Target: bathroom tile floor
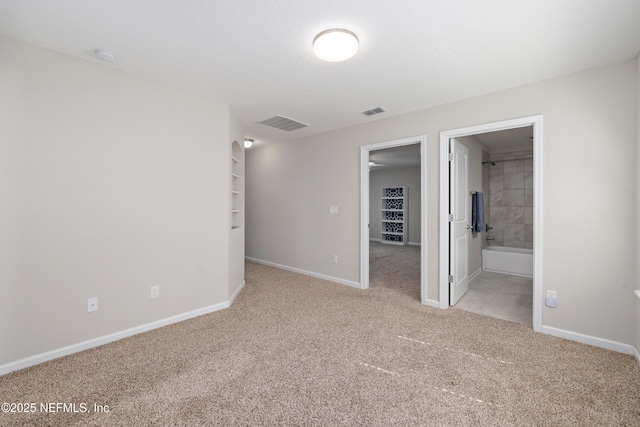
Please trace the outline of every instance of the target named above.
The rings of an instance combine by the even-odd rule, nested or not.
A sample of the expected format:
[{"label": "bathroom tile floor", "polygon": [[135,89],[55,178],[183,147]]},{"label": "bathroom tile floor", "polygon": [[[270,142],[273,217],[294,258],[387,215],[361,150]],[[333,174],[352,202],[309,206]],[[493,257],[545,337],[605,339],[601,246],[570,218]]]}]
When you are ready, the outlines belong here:
[{"label": "bathroom tile floor", "polygon": [[533,279],[525,277],[486,272],[482,272],[469,283],[469,290],[458,302],[455,307],[460,309],[507,320],[532,325]]}]

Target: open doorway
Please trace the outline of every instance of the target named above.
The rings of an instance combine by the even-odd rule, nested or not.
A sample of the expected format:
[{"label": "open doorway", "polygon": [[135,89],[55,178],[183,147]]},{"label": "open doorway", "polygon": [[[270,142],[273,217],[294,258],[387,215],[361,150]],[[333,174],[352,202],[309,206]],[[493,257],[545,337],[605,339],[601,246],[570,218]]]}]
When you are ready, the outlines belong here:
[{"label": "open doorway", "polygon": [[[512,288],[504,287],[510,299],[519,286],[529,292],[517,296],[524,304],[531,303],[530,323],[537,332],[541,329],[541,308],[542,216],[542,116],[533,116],[524,118],[441,132],[441,218],[440,307],[445,308],[459,301],[464,304],[464,296],[469,284],[481,279],[481,286],[493,287],[484,297],[496,297],[488,293],[497,292],[511,280]],[[495,269],[486,263],[491,253],[484,250],[490,247],[517,252],[516,258],[526,257],[520,253],[533,252],[525,263],[526,270],[512,269],[520,260],[506,260],[506,267],[499,266]],[[471,206],[484,193],[483,209],[488,215],[479,231],[471,219]],[[495,185],[493,191],[485,184],[490,184],[492,173]],[[489,309],[482,314],[492,315]],[[496,302],[509,300],[504,294],[502,300]],[[504,190],[505,179],[509,179]]]},{"label": "open doorway", "polygon": [[481,197],[483,203],[476,205],[476,212],[480,211],[483,220],[481,224],[464,233],[468,238],[468,287],[462,296],[450,291],[450,305],[460,309],[525,324],[532,326],[533,276],[533,126],[522,127],[455,138],[455,142],[463,145],[468,150],[468,195],[463,197],[470,202]]},{"label": "open doorway", "polygon": [[[418,255],[419,273],[419,300],[426,304],[425,265],[426,253],[422,245],[426,240],[425,214],[426,196],[426,136],[418,136],[374,144],[361,147],[361,288],[365,289],[370,287],[370,252],[375,257],[389,257],[388,262],[394,258],[402,259],[402,249]],[[413,216],[408,210],[402,214],[411,216],[414,224],[419,224],[418,229],[411,232],[411,223],[405,223],[395,217],[383,221],[382,196],[383,187],[387,188],[393,198],[409,196],[408,186],[399,181],[401,173],[395,173],[392,169],[402,169],[403,165],[407,167],[419,168],[419,177],[413,177],[419,181],[419,191],[418,206],[413,207]],[[381,206],[372,212],[372,206]],[[384,224],[390,226],[383,231]],[[375,173],[372,180],[371,169]],[[384,238],[388,243],[380,243]],[[387,172],[378,173],[386,168]],[[375,247],[371,250],[372,243]],[[431,305],[436,305],[433,300]],[[397,211],[396,206],[392,210]],[[400,228],[395,227],[399,224]]]},{"label": "open doorway", "polygon": [[420,279],[421,229],[421,176],[420,143],[370,151],[369,156],[369,250],[369,283],[371,288],[379,288],[402,295],[416,301],[421,299]]}]

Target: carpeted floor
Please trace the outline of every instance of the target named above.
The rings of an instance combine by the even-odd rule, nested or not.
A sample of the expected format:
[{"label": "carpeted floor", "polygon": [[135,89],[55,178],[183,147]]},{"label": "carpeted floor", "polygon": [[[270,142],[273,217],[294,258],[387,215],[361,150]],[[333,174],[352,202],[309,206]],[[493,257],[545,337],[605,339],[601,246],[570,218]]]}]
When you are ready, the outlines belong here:
[{"label": "carpeted floor", "polygon": [[[441,310],[424,306],[399,288],[378,285],[364,291],[257,264],[246,263],[246,286],[231,308],[126,339],[0,377],[0,395],[3,402],[37,403],[39,410],[32,414],[0,413],[0,425],[96,426],[301,425],[557,426],[640,426],[640,368],[633,357],[536,333],[528,326],[454,309]],[[87,404],[88,413],[43,413],[38,405],[49,402]],[[93,413],[93,404],[109,406],[106,413]]]},{"label": "carpeted floor", "polygon": [[421,276],[420,255],[421,248],[418,246],[384,244],[377,242],[370,242],[370,251],[369,255],[370,265],[370,287],[376,289],[383,291],[386,289],[390,290],[399,297],[404,296],[410,301],[421,301],[420,276]]}]

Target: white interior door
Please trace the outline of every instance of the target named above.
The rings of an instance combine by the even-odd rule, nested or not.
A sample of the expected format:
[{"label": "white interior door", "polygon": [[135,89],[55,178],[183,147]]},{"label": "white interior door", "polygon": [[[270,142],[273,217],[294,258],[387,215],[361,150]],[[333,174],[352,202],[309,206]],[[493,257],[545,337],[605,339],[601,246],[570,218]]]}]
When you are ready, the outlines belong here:
[{"label": "white interior door", "polygon": [[450,203],[449,212],[449,234],[450,238],[449,271],[450,278],[449,291],[449,297],[450,305],[455,305],[468,289],[468,257],[469,235],[470,196],[468,190],[468,166],[469,153],[467,148],[455,139],[450,139],[450,184],[449,199]]}]

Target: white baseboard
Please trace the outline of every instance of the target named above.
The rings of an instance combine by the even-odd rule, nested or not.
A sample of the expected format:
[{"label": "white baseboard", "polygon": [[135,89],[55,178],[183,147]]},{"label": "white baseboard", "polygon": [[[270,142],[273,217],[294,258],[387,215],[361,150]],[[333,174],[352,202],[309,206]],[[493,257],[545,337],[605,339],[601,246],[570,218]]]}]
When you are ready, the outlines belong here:
[{"label": "white baseboard", "polygon": [[188,312],[125,330],[89,340],[58,349],[32,356],[2,365],[0,365],[0,376],[22,369],[75,353],[99,346],[148,331],[196,317],[224,309],[230,306],[229,302],[221,303]]},{"label": "white baseboard", "polygon": [[[407,244],[410,246],[421,246],[421,243],[417,242],[408,242]],[[369,238],[369,241],[372,242],[376,242],[381,243],[381,239],[377,238]]]},{"label": "white baseboard", "polygon": [[626,354],[635,355],[636,359],[640,360],[637,350],[633,346],[626,344],[606,339],[595,337],[574,332],[560,329],[543,325],[541,331],[542,333],[569,340],[578,342]]},{"label": "white baseboard", "polygon": [[438,300],[431,300],[427,299],[424,303],[424,305],[440,309],[440,304]]},{"label": "white baseboard", "polygon": [[636,361],[640,366],[640,353],[639,353],[637,348],[634,347],[633,349],[634,351],[634,356],[636,360]]},{"label": "white baseboard", "polygon": [[232,305],[236,298],[240,293],[244,287],[246,283],[244,280],[243,280],[240,286],[236,291],[231,297],[229,301],[229,306]]},{"label": "white baseboard", "polygon": [[482,273],[482,269],[480,268],[479,267],[476,271],[469,275],[469,279],[468,280],[469,282],[476,278],[478,276]]},{"label": "white baseboard", "polygon": [[246,260],[257,263],[301,274],[345,285],[359,289],[361,289],[361,286],[359,282],[352,281],[340,278],[330,276],[301,269],[287,266],[259,259],[249,257],[245,257]]}]

